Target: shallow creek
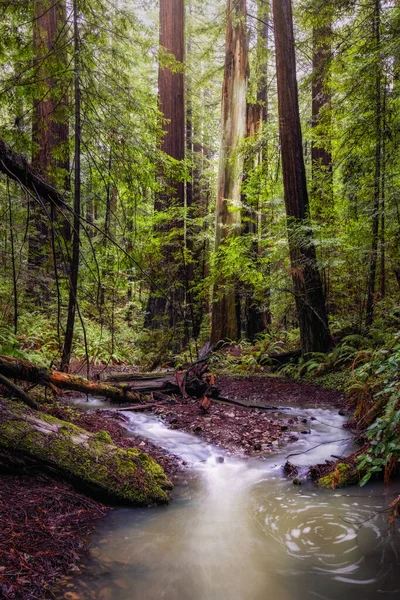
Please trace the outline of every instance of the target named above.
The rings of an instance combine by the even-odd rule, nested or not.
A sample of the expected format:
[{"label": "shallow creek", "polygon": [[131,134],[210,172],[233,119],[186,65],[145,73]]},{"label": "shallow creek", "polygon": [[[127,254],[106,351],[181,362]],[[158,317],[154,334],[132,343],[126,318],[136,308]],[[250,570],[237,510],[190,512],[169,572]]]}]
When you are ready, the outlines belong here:
[{"label": "shallow creek", "polygon": [[319,491],[311,482],[298,488],[282,474],[282,467],[289,453],[303,453],[290,458],[291,462],[304,466],[321,462],[332,455],[341,455],[350,452],[351,438],[341,427],[344,421],[335,410],[325,408],[301,409],[297,407],[290,413],[317,418],[311,424],[311,433],[280,452],[262,459],[243,460],[227,456],[219,449],[208,445],[196,436],[169,429],[153,415],[127,413],[132,431],[154,442],[187,461],[191,466],[173,492],[173,501],[166,507],[147,509],[121,509],[112,511],[98,526],[91,547],[91,558],[83,575],[77,576],[75,591],[83,598],[97,598],[101,600],[304,600],[309,599],[350,600],[400,597],[400,575],[398,565],[400,550],[400,536],[387,523],[388,514],[382,512],[400,491],[400,486],[385,489],[380,485],[342,490]]}]

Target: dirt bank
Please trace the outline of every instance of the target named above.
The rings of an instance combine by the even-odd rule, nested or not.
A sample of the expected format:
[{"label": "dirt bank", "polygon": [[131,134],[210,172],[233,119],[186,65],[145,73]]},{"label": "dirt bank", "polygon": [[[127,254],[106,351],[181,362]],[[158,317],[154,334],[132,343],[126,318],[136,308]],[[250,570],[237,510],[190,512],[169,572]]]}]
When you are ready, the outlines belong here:
[{"label": "dirt bank", "polygon": [[[79,493],[68,483],[42,475],[38,472],[11,474],[6,471],[0,455],[0,598],[7,600],[42,600],[53,597],[53,587],[60,578],[79,569],[80,561],[85,555],[96,522],[105,515],[108,509],[103,505]],[[88,414],[62,403],[41,405],[47,413],[75,424],[91,432],[108,431],[116,445],[126,448],[138,447],[153,457],[172,479],[184,466],[182,460],[167,453],[155,445],[136,437],[127,435],[123,415],[99,411]]]},{"label": "dirt bank", "polygon": [[223,376],[218,376],[217,381],[218,386],[221,390],[221,395],[230,398],[247,402],[252,404],[262,403],[276,405],[318,406],[325,405],[340,407],[344,406],[344,399],[343,394],[339,391],[332,389],[323,388],[318,386],[270,377],[260,376],[231,377]]}]

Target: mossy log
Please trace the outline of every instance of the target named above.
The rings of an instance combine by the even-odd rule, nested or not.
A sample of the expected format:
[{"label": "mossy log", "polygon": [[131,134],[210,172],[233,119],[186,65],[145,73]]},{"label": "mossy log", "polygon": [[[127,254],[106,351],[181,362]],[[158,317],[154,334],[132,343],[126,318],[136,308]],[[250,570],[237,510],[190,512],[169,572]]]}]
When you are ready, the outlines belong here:
[{"label": "mossy log", "polygon": [[349,463],[338,462],[329,472],[318,480],[318,486],[322,488],[330,489],[341,488],[358,484],[360,480],[360,472],[357,468],[357,466]]},{"label": "mossy log", "polygon": [[149,505],[169,502],[167,490],[173,488],[163,470],[150,456],[136,449],[121,449],[113,444],[110,435],[106,432],[90,433],[74,425],[40,412],[35,412],[19,403],[0,400],[0,447],[19,457],[35,460],[47,468],[78,484],[85,491],[89,490],[92,494],[120,504],[139,505]]},{"label": "mossy log", "polygon": [[105,397],[117,402],[126,402],[133,403],[142,401],[141,393],[132,391],[128,386],[114,386],[103,383],[98,383],[90,381],[86,378],[49,369],[45,367],[40,367],[28,361],[4,356],[0,356],[0,373],[6,377],[54,387],[60,389],[75,391],[96,396]]}]

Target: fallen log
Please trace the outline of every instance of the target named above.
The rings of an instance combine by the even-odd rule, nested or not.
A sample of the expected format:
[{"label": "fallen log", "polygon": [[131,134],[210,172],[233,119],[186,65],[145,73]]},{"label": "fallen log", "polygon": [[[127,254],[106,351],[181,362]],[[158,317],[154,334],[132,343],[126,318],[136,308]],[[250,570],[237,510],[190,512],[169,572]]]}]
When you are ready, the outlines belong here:
[{"label": "fallen log", "polygon": [[[93,434],[71,424],[40,412],[34,412],[19,403],[0,400],[0,448],[10,453],[14,461],[36,462],[46,470],[61,475],[74,483],[79,483],[85,492],[89,489],[91,495],[99,496],[118,503],[134,505],[148,505],[168,502],[167,490],[173,488],[163,470],[151,457],[137,449],[122,449],[114,445],[109,434],[104,431]],[[4,469],[4,452],[1,461]]]},{"label": "fallen log", "polygon": [[177,381],[175,372],[172,373],[148,375],[118,374],[111,374],[105,377],[105,381],[111,381],[126,382],[126,388],[144,394],[148,394],[157,391],[162,391],[168,393],[172,393],[181,394],[181,389]]},{"label": "fallen log", "polygon": [[19,399],[32,409],[39,410],[39,405],[21,388],[2,375],[0,373],[0,384],[7,388],[12,394],[14,396]]},{"label": "fallen log", "polygon": [[8,378],[16,379],[47,386],[52,386],[59,389],[70,390],[94,396],[107,398],[116,402],[126,402],[133,403],[142,401],[140,393],[133,392],[129,386],[113,386],[103,383],[98,383],[90,381],[83,377],[68,374],[38,366],[28,361],[4,356],[0,356],[0,374]]},{"label": "fallen log", "polygon": [[128,372],[120,372],[110,373],[103,375],[99,376],[100,380],[106,381],[123,382],[143,382],[152,382],[152,381],[156,382],[160,381],[164,382],[168,380],[175,375],[175,371],[171,371],[166,373],[148,373],[143,374]]}]

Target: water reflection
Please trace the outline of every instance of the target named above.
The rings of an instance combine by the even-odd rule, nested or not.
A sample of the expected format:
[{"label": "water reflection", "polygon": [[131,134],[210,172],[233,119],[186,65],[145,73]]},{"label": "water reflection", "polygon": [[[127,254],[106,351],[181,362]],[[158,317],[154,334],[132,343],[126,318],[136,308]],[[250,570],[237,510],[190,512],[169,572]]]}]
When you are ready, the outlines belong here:
[{"label": "water reflection", "polygon": [[[197,437],[168,429],[151,415],[130,415],[132,429],[138,434],[150,438],[193,465],[185,485],[175,490],[175,501],[165,508],[144,510],[126,509],[112,512],[109,518],[100,524],[93,542],[92,556],[96,559],[81,582],[81,598],[124,600],[239,600],[306,600],[313,598],[332,600],[366,600],[382,596],[393,597],[399,593],[399,579],[396,568],[400,544],[397,535],[387,531],[387,515],[379,513],[399,491],[376,486],[363,491],[357,488],[344,491],[318,491],[310,484],[298,489],[280,474],[284,456],[274,456],[262,461],[237,460],[227,457],[221,463],[221,451],[206,444]],[[330,410],[313,411],[319,420],[312,422],[312,435],[301,438],[290,451],[313,449],[307,456],[308,464],[345,451],[340,440],[325,446],[324,442],[348,437],[344,430],[332,432],[331,425],[339,427],[344,420]],[[297,462],[306,463],[303,455]]]}]

